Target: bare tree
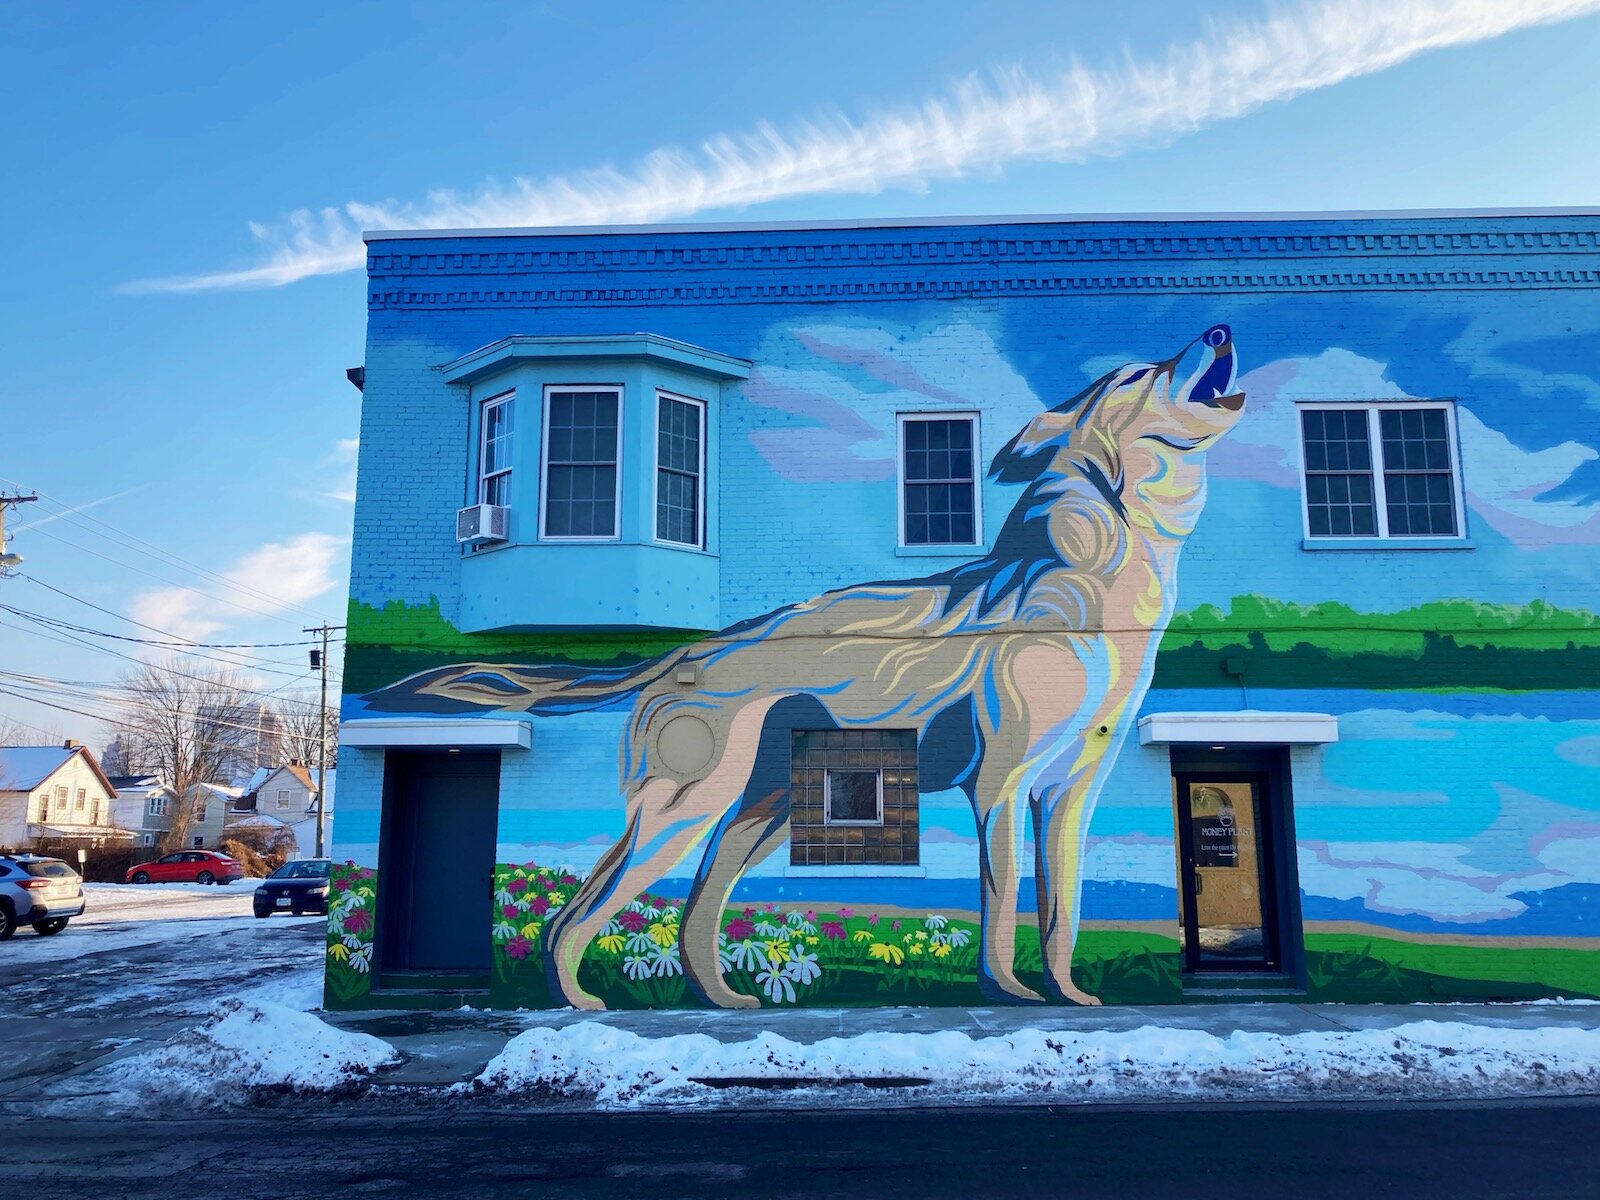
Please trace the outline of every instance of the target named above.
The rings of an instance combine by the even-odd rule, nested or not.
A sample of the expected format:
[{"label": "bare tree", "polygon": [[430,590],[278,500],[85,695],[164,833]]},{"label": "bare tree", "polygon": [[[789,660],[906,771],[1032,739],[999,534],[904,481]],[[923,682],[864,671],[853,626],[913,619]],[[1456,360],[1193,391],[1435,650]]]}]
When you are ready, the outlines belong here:
[{"label": "bare tree", "polygon": [[47,729],[36,729],[22,724],[12,719],[0,717],[0,746],[61,746],[65,740],[63,734]]},{"label": "bare tree", "polygon": [[230,767],[255,740],[257,708],[235,672],[194,668],[188,659],[145,665],[122,681],[127,698],[116,726],[118,736],[127,743],[129,764],[159,776],[174,792],[169,827],[160,839],[161,850],[170,850],[186,845],[197,811],[206,802],[198,785],[227,779]]},{"label": "bare tree", "polygon": [[[285,701],[276,711],[280,729],[280,741],[289,760],[314,768],[319,764],[320,730],[319,709],[315,698],[307,701]],[[339,726],[337,711],[330,705],[327,714],[327,766],[329,770],[336,768],[336,754]]]}]

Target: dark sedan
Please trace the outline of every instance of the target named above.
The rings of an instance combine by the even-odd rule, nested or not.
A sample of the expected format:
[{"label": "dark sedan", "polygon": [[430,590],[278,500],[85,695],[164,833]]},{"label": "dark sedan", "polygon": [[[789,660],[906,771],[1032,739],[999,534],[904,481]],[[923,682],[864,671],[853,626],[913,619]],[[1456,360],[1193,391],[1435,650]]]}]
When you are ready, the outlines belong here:
[{"label": "dark sedan", "polygon": [[329,859],[289,860],[258,885],[253,898],[254,916],[264,918],[278,911],[300,915],[307,913],[326,913],[329,877]]}]

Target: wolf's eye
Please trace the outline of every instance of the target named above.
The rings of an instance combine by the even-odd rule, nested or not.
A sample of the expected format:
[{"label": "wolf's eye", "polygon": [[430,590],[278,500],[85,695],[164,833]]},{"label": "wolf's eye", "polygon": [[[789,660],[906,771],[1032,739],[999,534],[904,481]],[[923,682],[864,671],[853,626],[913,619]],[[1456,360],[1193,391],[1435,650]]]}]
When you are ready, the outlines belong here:
[{"label": "wolf's eye", "polygon": [[1214,348],[1222,346],[1230,339],[1231,333],[1229,326],[1221,324],[1209,328],[1201,337],[1205,345]]}]

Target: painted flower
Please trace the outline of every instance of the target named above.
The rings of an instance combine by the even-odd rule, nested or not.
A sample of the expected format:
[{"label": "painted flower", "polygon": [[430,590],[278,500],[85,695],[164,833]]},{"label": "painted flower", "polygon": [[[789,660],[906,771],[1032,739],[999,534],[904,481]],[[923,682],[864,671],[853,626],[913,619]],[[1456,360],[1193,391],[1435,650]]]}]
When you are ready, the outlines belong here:
[{"label": "painted flower", "polygon": [[508,938],[514,936],[517,932],[517,926],[510,922],[502,920],[495,923],[492,929],[492,933],[495,938],[502,939]]},{"label": "painted flower", "polygon": [[752,907],[747,907],[743,910],[742,915],[745,920],[753,920],[756,915],[756,910]]},{"label": "painted flower", "polygon": [[867,919],[870,926],[876,926],[879,921],[879,915],[875,913],[870,915]]},{"label": "painted flower", "polygon": [[891,931],[899,931],[902,926],[902,921],[896,919],[891,922]]},{"label": "painted flower", "polygon": [[327,955],[337,961],[342,962],[348,958],[350,952],[348,947],[340,943],[331,944],[327,949]]},{"label": "painted flower", "polygon": [[795,983],[803,986],[812,982],[821,976],[821,968],[816,955],[801,949],[796,949],[784,967],[784,973]]},{"label": "painted flower", "polygon": [[870,942],[874,935],[868,930],[858,930],[852,935],[855,942]]},{"label": "painted flower", "polygon": [[766,952],[763,944],[750,940],[742,940],[728,947],[728,959],[732,966],[748,970],[752,970],[766,963]]},{"label": "painted flower", "polygon": [[369,970],[371,952],[370,946],[352,951],[348,960],[348,966],[355,971],[364,974]]},{"label": "painted flower", "polygon": [[777,904],[769,902],[765,906],[765,911],[769,913],[775,913],[779,911]]},{"label": "painted flower", "polygon": [[649,954],[656,948],[656,944],[645,931],[641,930],[627,934],[625,941],[625,947],[631,954]]},{"label": "painted flower", "polygon": [[838,915],[843,920],[850,920],[854,915],[854,910],[849,908],[841,907],[838,911]]},{"label": "painted flower", "polygon": [[514,894],[517,894],[527,890],[528,884],[527,879],[517,878],[512,878],[506,885],[505,890]]},{"label": "painted flower", "polygon": [[359,934],[370,932],[373,927],[373,921],[372,914],[364,908],[358,908],[349,913],[344,919],[343,927],[346,931]]},{"label": "painted flower", "polygon": [[516,920],[520,915],[522,910],[513,904],[508,904],[501,907],[501,914],[504,919],[509,920]]},{"label": "painted flower", "polygon": [[947,942],[936,942],[929,947],[929,952],[936,958],[943,959],[949,956],[952,952],[952,946]]},{"label": "painted flower", "polygon": [[600,932],[605,935],[614,934],[621,931],[622,927],[618,921],[614,919],[607,921]]},{"label": "painted flower", "polygon": [[641,912],[645,905],[642,899],[635,899],[627,904],[624,909],[625,912],[632,912],[636,913]]},{"label": "painted flower", "polygon": [[344,933],[341,938],[342,943],[349,949],[353,951],[359,949],[366,944],[365,938],[358,934]]},{"label": "painted flower", "polygon": [[751,937],[755,931],[755,925],[746,917],[739,917],[730,921],[726,928],[727,936],[734,941],[742,941]]},{"label": "painted flower", "polygon": [[579,882],[576,876],[568,872],[563,872],[559,877],[558,881],[561,886],[567,887],[574,886]]},{"label": "painted flower", "polygon": [[903,950],[897,945],[890,943],[876,942],[871,945],[868,952],[870,958],[894,965],[899,965],[904,961],[905,955]]},{"label": "painted flower", "polygon": [[908,953],[913,957],[919,957],[923,955],[925,951],[924,945],[919,942],[912,942],[906,948]]},{"label": "painted flower", "polygon": [[950,944],[955,947],[961,947],[967,945],[971,938],[971,931],[960,928],[951,928],[948,933],[948,939]]},{"label": "painted flower", "polygon": [[648,927],[647,934],[656,945],[662,947],[671,946],[678,938],[678,926],[662,922],[658,922]]},{"label": "painted flower", "polygon": [[941,915],[930,915],[925,919],[924,924],[925,928],[929,930],[939,930],[944,928],[948,923],[948,919]]},{"label": "painted flower", "polygon": [[533,943],[525,937],[519,936],[512,939],[506,946],[506,952],[509,957],[516,960],[526,959],[533,948]]},{"label": "painted flower", "polygon": [[541,895],[533,898],[528,904],[528,909],[537,915],[542,916],[548,913],[552,907],[550,899],[547,896]]},{"label": "painted flower", "polygon": [[791,927],[797,928],[808,921],[808,915],[798,911],[791,911],[784,916],[785,923]]},{"label": "painted flower", "polygon": [[597,939],[597,945],[603,951],[609,954],[617,954],[623,949],[625,939],[621,934],[617,933],[604,934]]},{"label": "painted flower", "polygon": [[630,932],[637,932],[646,928],[649,923],[640,910],[635,910],[630,907],[617,917],[617,921],[621,928]]},{"label": "painted flower", "polygon": [[847,935],[842,923],[831,921],[823,921],[820,926],[820,932],[825,939],[832,940],[845,940]]},{"label": "painted flower", "polygon": [[538,921],[532,921],[523,926],[520,932],[525,937],[533,939],[538,937],[542,928],[542,923]]},{"label": "painted flower", "polygon": [[791,948],[789,941],[781,939],[766,941],[764,945],[768,960],[776,966],[789,960]]},{"label": "painted flower", "polygon": [[674,946],[658,946],[655,950],[653,958],[653,972],[656,976],[665,978],[674,975],[681,975],[683,971],[679,948]]},{"label": "painted flower", "polygon": [[502,888],[495,892],[493,898],[495,904],[503,906],[514,902],[516,898],[514,894]]},{"label": "painted flower", "polygon": [[816,946],[820,939],[815,935],[807,935],[805,939],[807,945],[812,946]]},{"label": "painted flower", "polygon": [[763,938],[778,938],[786,935],[786,928],[781,925],[776,925],[767,921],[756,923],[755,932]]},{"label": "painted flower", "polygon": [[653,956],[649,954],[632,954],[625,958],[623,966],[624,974],[634,980],[642,980],[650,977],[654,970]]},{"label": "painted flower", "polygon": [[796,996],[794,984],[785,973],[785,969],[774,965],[756,975],[756,981],[768,998],[775,1003],[794,1002]]}]

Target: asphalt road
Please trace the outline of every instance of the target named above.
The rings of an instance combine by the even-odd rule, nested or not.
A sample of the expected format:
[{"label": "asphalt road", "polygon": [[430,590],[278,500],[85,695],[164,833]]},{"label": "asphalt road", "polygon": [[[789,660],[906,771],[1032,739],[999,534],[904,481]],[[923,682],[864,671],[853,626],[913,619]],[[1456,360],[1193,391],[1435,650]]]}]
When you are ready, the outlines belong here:
[{"label": "asphalt road", "polygon": [[6,1192],[18,1195],[152,1197],[476,1197],[757,1197],[942,1198],[1105,1197],[1244,1200],[1249,1197],[1355,1200],[1593,1195],[1600,1168],[1600,1100],[1491,1104],[1347,1106],[1264,1105],[726,1113],[675,1112],[625,1115],[465,1110],[385,1111],[367,1103],[306,1109],[289,1103],[239,1116],[152,1122],[9,1121],[0,1133],[0,1175]]}]

